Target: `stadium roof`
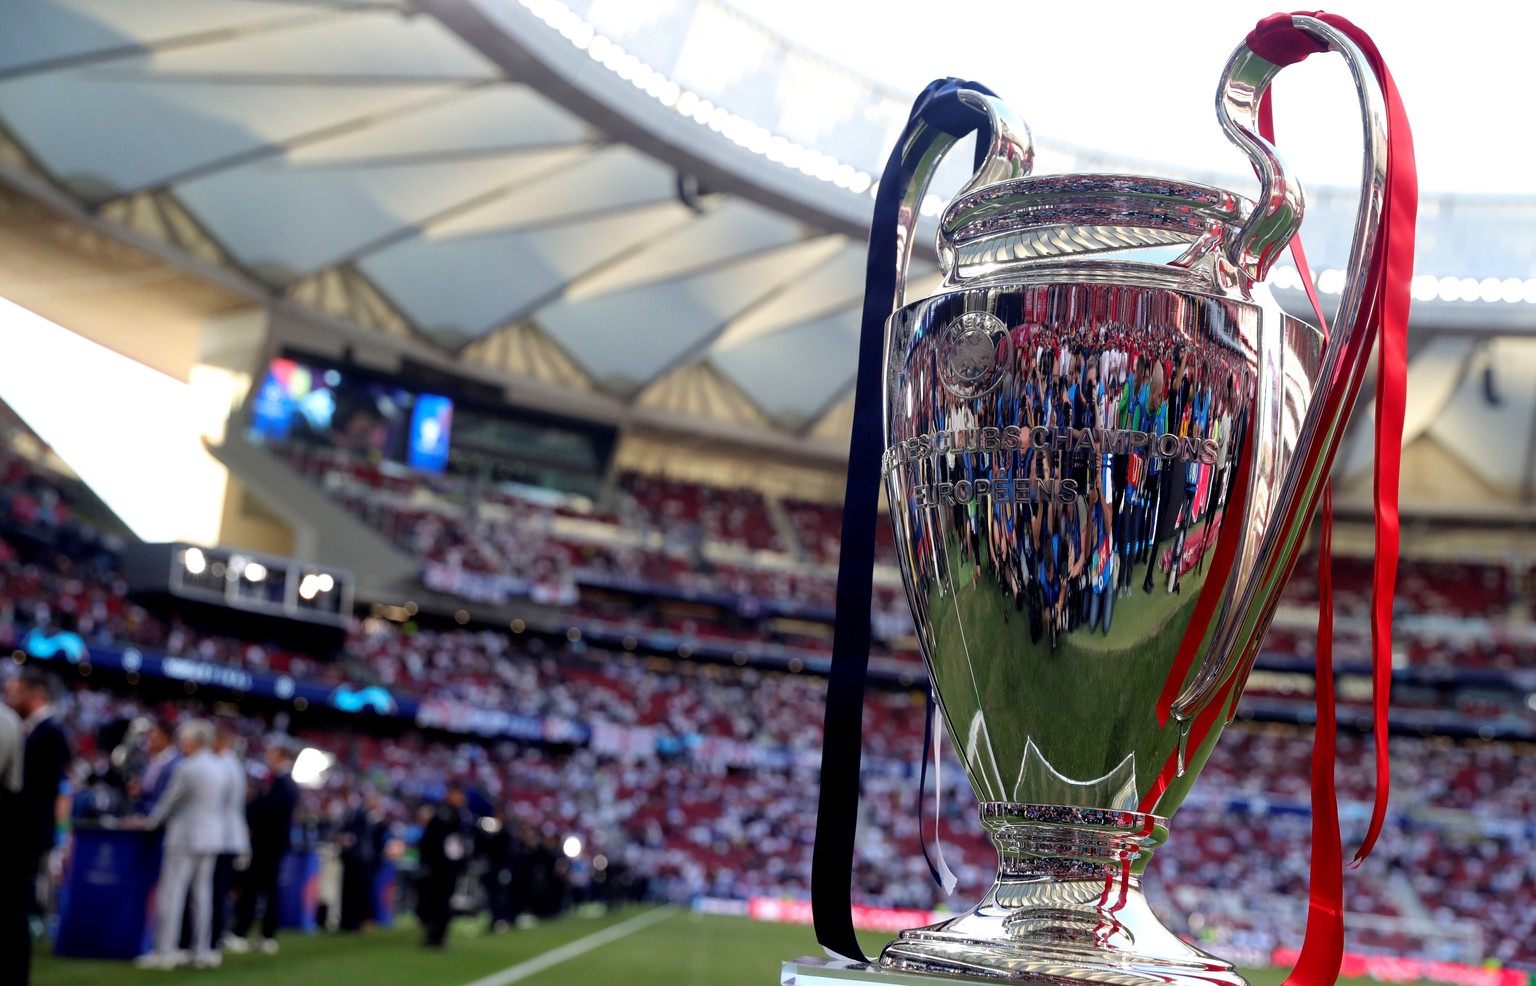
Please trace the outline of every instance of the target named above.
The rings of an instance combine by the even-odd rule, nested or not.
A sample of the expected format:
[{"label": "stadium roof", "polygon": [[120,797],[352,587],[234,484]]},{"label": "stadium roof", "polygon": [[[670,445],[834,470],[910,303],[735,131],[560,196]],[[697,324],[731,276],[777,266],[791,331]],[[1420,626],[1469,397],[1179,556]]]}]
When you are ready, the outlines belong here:
[{"label": "stadium roof", "polygon": [[[160,240],[189,265],[233,279],[263,297],[289,300],[477,367],[681,419],[700,418],[835,444],[846,435],[870,186],[911,99],[801,50],[720,3],[513,0],[14,0],[0,5],[0,179],[50,186],[104,225]],[[1490,334],[1524,331],[1536,320],[1536,199],[1440,195],[1422,204],[1414,318],[1421,343],[1453,394]],[[1307,246],[1318,271],[1344,266],[1353,192],[1313,189]],[[1054,144],[1042,138],[1037,171],[1172,171],[1168,168]],[[1522,415],[1527,435],[1536,393],[1503,396],[1499,417]],[[1524,441],[1513,479],[1529,488],[1535,451]],[[1251,178],[1184,171],[1179,175],[1246,189]],[[1461,445],[1487,425],[1475,422],[1444,440]]]}]

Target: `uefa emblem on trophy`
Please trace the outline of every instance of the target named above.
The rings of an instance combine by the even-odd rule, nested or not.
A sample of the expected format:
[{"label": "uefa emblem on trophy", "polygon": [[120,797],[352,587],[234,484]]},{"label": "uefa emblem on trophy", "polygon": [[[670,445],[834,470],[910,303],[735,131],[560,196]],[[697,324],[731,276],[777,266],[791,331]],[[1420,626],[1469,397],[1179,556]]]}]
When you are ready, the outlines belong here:
[{"label": "uefa emblem on trophy", "polygon": [[[866,314],[884,316],[880,477],[888,499],[900,567],[942,722],[981,805],[981,820],[1000,857],[996,881],[980,903],[937,925],[904,932],[878,958],[883,969],[1069,984],[1245,984],[1233,965],[1191,946],[1161,926],[1142,896],[1141,875],[1234,710],[1272,613],[1304,541],[1382,319],[1384,218],[1392,199],[1387,126],[1401,107],[1369,40],[1337,17],[1274,17],[1233,54],[1218,85],[1217,118],[1232,141],[1249,155],[1262,187],[1257,199],[1185,181],[1122,175],[1029,176],[1033,154],[1029,132],[994,95],[968,82],[929,89],[895,151],[881,190],[894,229],[883,240],[878,203]],[[1359,88],[1365,134],[1365,178],[1348,281],[1331,334],[1284,312],[1263,282],[1302,224],[1303,196],[1263,132],[1261,101],[1281,65],[1326,49],[1342,54]],[[943,152],[967,131],[978,130],[977,172],[939,217],[938,256],[946,279],[933,297],[907,300],[904,281],[921,199]],[[824,765],[822,815],[835,797]],[[833,696],[829,697],[828,750],[834,746]]]}]

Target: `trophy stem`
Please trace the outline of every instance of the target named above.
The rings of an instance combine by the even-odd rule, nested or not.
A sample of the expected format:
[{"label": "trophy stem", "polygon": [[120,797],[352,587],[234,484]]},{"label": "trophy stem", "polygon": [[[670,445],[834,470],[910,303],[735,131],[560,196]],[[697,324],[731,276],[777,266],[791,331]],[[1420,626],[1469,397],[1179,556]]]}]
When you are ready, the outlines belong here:
[{"label": "trophy stem", "polygon": [[1059,806],[992,802],[981,805],[981,819],[999,853],[998,879],[975,909],[930,927],[905,931],[882,951],[879,962],[888,969],[1074,986],[1080,984],[1131,986],[1249,986],[1231,964],[1193,947],[1166,930],[1151,911],[1141,891],[1141,874],[1152,851],[1167,838],[1167,820],[1150,814]]}]

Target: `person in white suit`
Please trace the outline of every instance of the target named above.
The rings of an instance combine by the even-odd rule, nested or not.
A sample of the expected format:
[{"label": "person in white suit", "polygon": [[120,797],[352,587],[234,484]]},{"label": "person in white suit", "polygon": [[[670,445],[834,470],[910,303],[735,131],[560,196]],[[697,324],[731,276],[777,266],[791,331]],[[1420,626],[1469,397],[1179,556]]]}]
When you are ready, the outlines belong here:
[{"label": "person in white suit", "polygon": [[248,782],[242,742],[231,726],[225,724],[218,727],[213,747],[216,758],[224,774],[225,788],[222,802],[224,823],[223,840],[215,865],[213,888],[212,948],[218,949],[225,935],[228,906],[235,872],[242,857],[248,864],[251,848],[246,812]]},{"label": "person in white suit", "polygon": [[207,722],[192,720],[177,729],[177,741],[184,757],[176,766],[167,787],[144,824],[146,828],[164,828],[162,865],[160,872],[155,950],[137,960],[142,968],[171,969],[186,963],[187,957],[178,947],[189,887],[192,901],[193,965],[206,968],[218,965],[221,957],[211,946],[212,882],[215,860],[225,844],[225,802],[229,787],[228,774],[211,749],[213,730]]}]

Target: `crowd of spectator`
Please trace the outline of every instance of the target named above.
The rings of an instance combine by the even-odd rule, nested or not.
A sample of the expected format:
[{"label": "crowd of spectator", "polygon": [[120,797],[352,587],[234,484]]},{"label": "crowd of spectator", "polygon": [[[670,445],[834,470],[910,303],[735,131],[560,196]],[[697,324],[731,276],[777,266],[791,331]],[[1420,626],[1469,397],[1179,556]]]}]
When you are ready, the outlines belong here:
[{"label": "crowd of spectator", "polygon": [[[534,845],[579,838],[584,857],[642,877],[652,897],[681,901],[697,896],[807,895],[815,810],[814,758],[785,766],[722,766],[689,747],[648,746],[623,750],[461,740],[438,734],[377,735],[293,716],[256,715],[231,719],[254,746],[276,721],[299,744],[335,754],[338,763],[302,800],[297,827],[312,841],[332,839],[352,809],[374,794],[394,837],[409,845],[420,839],[419,812],[441,800],[446,781],[457,780]],[[1394,815],[1373,860],[1348,878],[1350,913],[1398,919],[1413,917],[1459,932],[1451,937],[1397,931],[1386,939],[1377,924],[1354,932],[1354,949],[1471,961],[1469,936],[1490,956],[1512,963],[1532,963],[1530,916],[1536,906],[1536,844],[1527,821],[1536,802],[1536,786],[1521,765],[1531,752],[1512,743],[1395,739]],[[1156,906],[1176,928],[1220,942],[1275,946],[1299,940],[1304,919],[1309,859],[1304,770],[1311,736],[1299,727],[1239,725],[1221,742],[1150,871]],[[855,887],[862,902],[903,907],[959,906],[981,894],[995,861],[975,822],[974,801],[952,761],[939,826],[947,859],[961,884],[949,900],[932,884],[922,857],[914,775],[894,768],[920,755],[922,699],[907,691],[877,693],[867,718],[873,769],[867,771]],[[655,724],[657,730],[752,736],[758,720],[780,724],[770,741],[816,749],[817,678],[736,669],[718,678],[651,669],[630,672],[571,674],[557,703],[592,693],[585,707]],[[150,702],[120,691],[78,685],[59,705],[79,752],[72,778],[80,810],[93,810],[112,762],[97,736],[121,735],[122,721],[144,716],[175,721],[202,708],[190,699]],[[1342,738],[1341,795],[1347,805],[1361,805],[1370,794],[1369,741],[1348,732]],[[619,696],[635,684],[646,690],[631,713]],[[525,656],[508,655],[511,665],[534,663]]]},{"label": "crowd of spectator", "polygon": [[[681,742],[573,745],[490,741],[415,730],[393,736],[334,725],[334,721],[256,707],[221,716],[254,742],[275,728],[338,757],[335,768],[300,799],[299,826],[313,838],[331,839],[357,807],[372,800],[402,843],[421,840],[421,807],[441,802],[447,780],[458,780],[532,846],[577,835],[589,865],[569,875],[560,893],[580,895],[595,860],[637,876],[653,897],[807,894],[823,680],[814,676],[605,650],[584,641],[468,629],[435,629],[374,617],[356,620],[341,654],[331,660],[199,631],[131,602],[109,550],[85,527],[64,538],[30,535],[74,530],[61,482],[30,460],[0,447],[0,519],[13,535],[0,536],[0,647],[13,648],[26,626],[66,629],[89,641],[134,644],[223,664],[323,681],[378,682],[399,693],[529,716],[559,716]],[[781,599],[823,605],[836,511],[795,501],[781,504],[802,544],[786,546],[765,498],[670,481],[620,479],[626,501],[612,513],[506,491],[478,492],[455,478],[409,480],[307,451],[289,459],[425,560],[567,588],[591,571]],[[1355,932],[1355,948],[1448,957],[1468,939],[1407,932],[1415,920],[1470,931],[1485,955],[1510,963],[1536,964],[1530,915],[1536,914],[1536,850],[1528,820],[1536,803],[1526,744],[1406,737],[1394,739],[1394,816],[1378,856],[1350,878],[1350,909],[1387,920]],[[1239,723],[1219,745],[1152,870],[1152,885],[1167,888],[1166,919],[1193,937],[1246,944],[1299,942],[1306,895],[1309,732],[1303,728]],[[924,699],[910,688],[876,689],[866,709],[865,813],[855,879],[860,900],[902,906],[943,904],[923,861],[913,768],[922,754]],[[119,682],[75,682],[59,704],[78,751],[71,788],[80,811],[99,810],[109,795],[110,751],[99,742],[113,724],[145,717],[174,721],[207,712],[198,699],[151,699]],[[1519,604],[1518,581],[1496,566],[1430,564],[1405,573],[1404,611],[1495,618]],[[939,830],[964,903],[980,893],[995,866],[957,764],[950,762]],[[1369,742],[1347,730],[1341,739],[1340,794],[1351,805],[1370,798]],[[1358,615],[1366,563],[1345,560],[1338,570],[1342,616]],[[790,756],[761,764],[710,755],[713,739],[790,751]],[[572,615],[630,620],[637,629],[679,629],[678,621],[645,613],[622,616],[585,601]],[[1519,651],[1468,641],[1493,666],[1513,666]],[[1290,597],[1304,604],[1316,580],[1304,569]],[[1443,662],[1459,652],[1419,641]],[[900,594],[887,587],[885,605],[898,610]],[[718,627],[684,625],[705,637]],[[814,634],[796,644],[825,646]]]},{"label": "crowd of spectator", "polygon": [[[826,619],[835,601],[837,546],[842,511],[835,505],[632,473],[621,474],[614,490],[615,510],[599,510],[583,499],[506,485],[484,486],[461,476],[409,476],[359,460],[340,450],[278,445],[273,450],[378,530],[422,559],[428,584],[483,600],[486,583],[465,576],[496,576],[499,591],[578,606],[580,584],[644,586],[656,592],[703,593],[742,601],[739,610],[770,602],[774,610]],[[1412,665],[1510,670],[1518,666],[1528,635],[1504,635],[1511,615],[1526,616],[1525,572],[1505,563],[1408,559],[1398,573],[1396,612],[1410,619],[1401,654]],[[1340,555],[1332,560],[1338,659],[1363,659],[1368,650],[1365,624],[1372,574],[1370,557]],[[876,638],[883,652],[916,661],[910,616],[892,565],[895,551],[888,524],[882,523],[874,606]],[[1316,554],[1301,558],[1282,600],[1298,612],[1314,612],[1317,599]],[[1282,621],[1267,644],[1272,652],[1311,657],[1311,634]],[[634,628],[709,634],[710,627],[687,627],[658,613],[626,613]],[[828,653],[830,636],[807,637],[798,644],[813,653]],[[785,523],[772,522],[777,510]]]}]

